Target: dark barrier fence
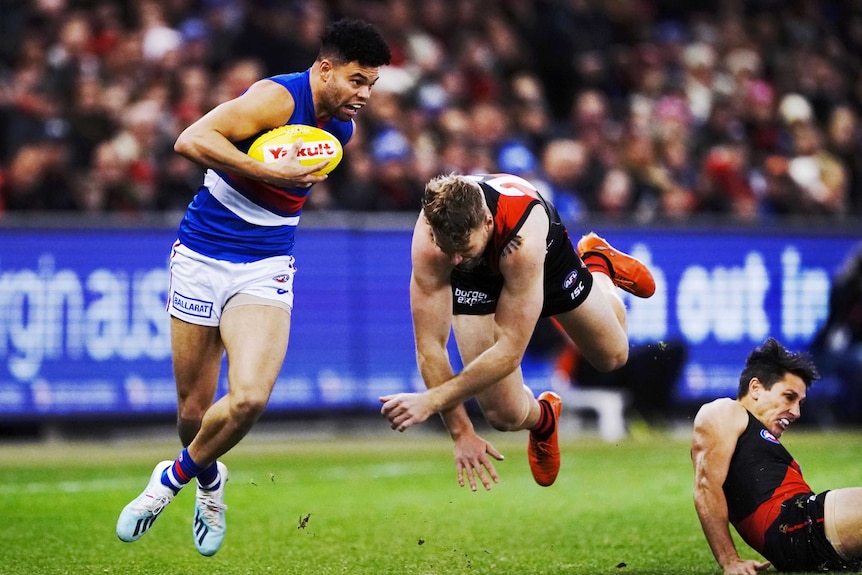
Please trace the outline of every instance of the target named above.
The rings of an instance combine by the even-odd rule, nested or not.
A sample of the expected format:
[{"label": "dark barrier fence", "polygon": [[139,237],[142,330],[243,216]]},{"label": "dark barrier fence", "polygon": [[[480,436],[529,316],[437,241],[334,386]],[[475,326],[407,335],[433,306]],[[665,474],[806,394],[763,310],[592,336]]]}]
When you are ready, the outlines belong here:
[{"label": "dark barrier fence", "polygon": [[[0,414],[5,420],[84,415],[153,415],[174,413],[175,399],[170,360],[168,318],[165,308],[168,281],[167,260],[174,237],[174,224],[142,227],[117,226],[103,222],[58,226],[42,220],[5,221],[0,231]],[[802,228],[709,226],[668,228],[597,227],[613,244],[650,264],[657,278],[657,294],[647,301],[626,297],[632,343],[681,340],[688,346],[688,361],[674,396],[680,403],[733,394],[741,365],[752,347],[772,335],[793,349],[805,348],[827,315],[829,290],[834,272],[862,238],[860,226]],[[296,294],[290,349],[271,400],[271,409],[377,409],[379,394],[422,388],[415,366],[408,296],[411,216],[308,214],[298,232]],[[524,373],[537,390],[546,388],[551,364],[535,360],[526,362]],[[572,236],[587,231],[572,225]]]}]

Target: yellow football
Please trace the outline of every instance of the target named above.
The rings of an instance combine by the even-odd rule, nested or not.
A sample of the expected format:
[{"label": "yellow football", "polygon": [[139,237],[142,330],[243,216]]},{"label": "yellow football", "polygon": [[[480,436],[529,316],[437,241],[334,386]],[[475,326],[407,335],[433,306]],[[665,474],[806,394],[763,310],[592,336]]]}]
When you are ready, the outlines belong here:
[{"label": "yellow football", "polygon": [[316,171],[313,175],[323,175],[332,171],[341,162],[343,155],[343,149],[341,144],[335,136],[324,130],[316,127],[296,124],[282,126],[264,133],[254,141],[248,151],[248,155],[257,160],[269,163],[276,161],[284,156],[297,140],[301,138],[302,142],[297,152],[297,156],[302,165],[311,166],[325,160],[329,160],[328,164],[320,170]]}]

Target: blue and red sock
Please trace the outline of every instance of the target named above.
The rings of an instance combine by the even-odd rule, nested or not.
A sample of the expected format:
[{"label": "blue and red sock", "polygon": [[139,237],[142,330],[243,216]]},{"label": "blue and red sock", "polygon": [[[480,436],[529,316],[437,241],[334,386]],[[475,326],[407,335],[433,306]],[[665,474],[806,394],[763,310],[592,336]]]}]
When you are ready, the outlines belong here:
[{"label": "blue and red sock", "polygon": [[216,462],[214,462],[198,474],[197,477],[198,482],[201,488],[208,491],[212,491],[219,488],[221,480]]},{"label": "blue and red sock", "polygon": [[218,488],[220,481],[217,466],[215,462],[205,468],[200,467],[189,455],[187,448],[184,448],[172,465],[163,472],[160,483],[173,490],[175,494],[193,479],[197,477],[202,488],[211,490]]}]

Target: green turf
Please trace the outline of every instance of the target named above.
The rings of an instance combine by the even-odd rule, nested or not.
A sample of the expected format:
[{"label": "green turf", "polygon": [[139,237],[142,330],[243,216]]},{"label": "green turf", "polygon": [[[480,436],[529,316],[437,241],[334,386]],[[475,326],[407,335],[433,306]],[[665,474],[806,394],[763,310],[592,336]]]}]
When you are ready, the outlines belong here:
[{"label": "green turf", "polygon": [[[408,432],[400,434],[328,438],[248,438],[224,459],[232,474],[227,490],[228,534],[220,553],[208,559],[195,552],[191,538],[192,490],[181,492],[146,536],[134,544],[120,543],[114,532],[118,511],[141,491],[156,461],[175,456],[175,441],[0,446],[0,571],[3,575],[66,574],[142,575],[279,574],[325,575],[338,574],[400,575],[493,574],[720,574],[705,543],[691,501],[691,473],[687,438],[652,433],[613,444],[573,437],[563,442],[563,467],[556,485],[545,489],[532,483],[524,452],[526,433],[484,433],[507,457],[497,466],[503,480],[489,492],[473,493],[456,485],[449,440],[442,436]],[[862,434],[797,432],[784,437],[815,490],[861,484],[858,463],[862,457]],[[740,543],[742,555],[753,558],[758,556]]]}]

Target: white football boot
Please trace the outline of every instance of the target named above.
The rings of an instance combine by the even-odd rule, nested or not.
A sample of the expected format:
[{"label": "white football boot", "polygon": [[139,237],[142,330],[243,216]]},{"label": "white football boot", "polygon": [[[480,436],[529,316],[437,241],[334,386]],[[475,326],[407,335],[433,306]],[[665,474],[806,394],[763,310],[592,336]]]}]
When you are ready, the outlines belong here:
[{"label": "white football boot", "polygon": [[216,462],[220,479],[219,487],[211,491],[203,490],[198,483],[196,491],[196,496],[193,526],[193,534],[195,545],[199,553],[205,556],[212,556],[218,551],[224,539],[226,530],[225,513],[227,507],[224,503],[224,491],[228,478],[228,470],[222,462]]},{"label": "white football boot", "polygon": [[117,535],[122,541],[129,542],[136,541],[148,531],[163,510],[173,499],[175,494],[172,490],[161,483],[161,477],[165,469],[169,468],[174,462],[165,460],[157,464],[144,491],[124,508],[119,516],[116,529]]}]

